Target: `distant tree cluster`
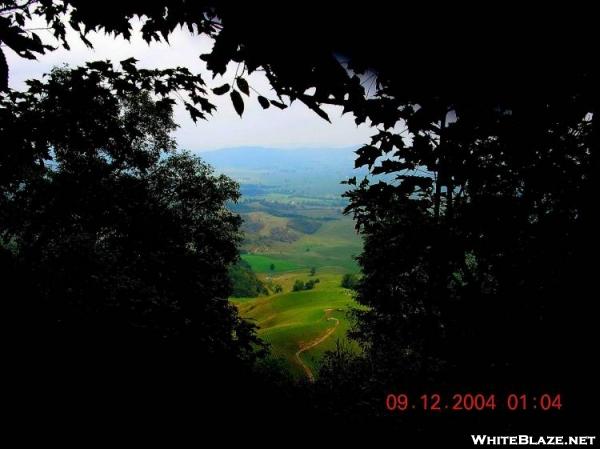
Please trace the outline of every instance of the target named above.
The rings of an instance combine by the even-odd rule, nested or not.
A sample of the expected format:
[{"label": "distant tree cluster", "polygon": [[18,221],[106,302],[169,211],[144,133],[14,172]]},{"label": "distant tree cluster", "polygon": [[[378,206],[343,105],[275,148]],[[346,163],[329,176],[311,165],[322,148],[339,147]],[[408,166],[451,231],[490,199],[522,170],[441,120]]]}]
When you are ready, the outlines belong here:
[{"label": "distant tree cluster", "polygon": [[291,231],[286,227],[272,227],[269,232],[269,238],[270,240],[278,242],[291,243],[295,241],[299,238],[297,234]]},{"label": "distant tree cluster", "polygon": [[360,278],[357,274],[353,273],[347,273],[343,275],[341,282],[341,287],[348,289],[354,290],[357,286]]},{"label": "distant tree cluster", "polygon": [[313,234],[321,227],[321,223],[318,221],[303,217],[294,217],[289,220],[287,226],[290,228],[301,233],[308,234]]},{"label": "distant tree cluster", "polygon": [[293,289],[292,289],[294,292],[301,291],[305,289],[305,286],[304,281],[297,279],[299,280],[296,280],[293,286]]},{"label": "distant tree cluster", "polygon": [[313,288],[321,281],[317,277],[316,279],[312,279],[305,282],[301,280],[297,279],[294,284],[293,287],[293,291],[295,292],[314,289]]}]

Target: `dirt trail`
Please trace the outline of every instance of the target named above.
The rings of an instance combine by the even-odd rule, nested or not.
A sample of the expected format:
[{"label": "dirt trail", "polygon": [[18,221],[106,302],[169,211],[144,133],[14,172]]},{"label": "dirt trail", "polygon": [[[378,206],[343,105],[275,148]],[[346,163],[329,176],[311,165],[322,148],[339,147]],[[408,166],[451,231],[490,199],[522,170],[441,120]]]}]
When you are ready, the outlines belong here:
[{"label": "dirt trail", "polygon": [[297,360],[304,370],[310,382],[314,382],[314,376],[312,370],[304,362],[301,358],[300,355],[304,352],[315,347],[320,344],[328,338],[336,329],[339,324],[339,320],[337,318],[329,316],[333,309],[325,309],[325,313],[328,321],[335,321],[335,326],[327,330],[323,335],[309,343],[301,346],[301,348],[296,352],[295,356]]}]

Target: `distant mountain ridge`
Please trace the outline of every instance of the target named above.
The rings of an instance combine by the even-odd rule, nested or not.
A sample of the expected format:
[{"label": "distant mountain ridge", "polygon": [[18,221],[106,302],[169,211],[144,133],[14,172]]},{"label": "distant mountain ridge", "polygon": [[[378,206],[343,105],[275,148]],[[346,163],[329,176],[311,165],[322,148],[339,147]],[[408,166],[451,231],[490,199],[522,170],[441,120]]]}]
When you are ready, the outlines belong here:
[{"label": "distant mountain ridge", "polygon": [[237,180],[243,186],[277,186],[280,192],[319,196],[339,196],[348,188],[339,183],[353,176],[361,177],[368,173],[364,168],[354,169],[355,153],[356,147],[332,148],[307,148],[287,149],[249,146],[222,149],[196,153],[214,168],[217,172],[225,174]]}]

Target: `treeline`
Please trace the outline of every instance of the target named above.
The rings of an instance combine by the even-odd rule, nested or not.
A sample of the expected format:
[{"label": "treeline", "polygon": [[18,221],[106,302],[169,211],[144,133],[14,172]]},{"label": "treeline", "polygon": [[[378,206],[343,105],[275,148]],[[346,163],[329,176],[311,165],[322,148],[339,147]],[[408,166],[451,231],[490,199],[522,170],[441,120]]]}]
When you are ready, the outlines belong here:
[{"label": "treeline", "polygon": [[341,287],[352,290],[355,290],[358,286],[360,279],[359,275],[354,273],[347,273],[343,275],[341,283]]},{"label": "treeline", "polygon": [[259,279],[246,261],[241,259],[229,268],[229,274],[232,285],[232,291],[231,296],[236,297],[256,297],[260,295],[268,295],[269,291],[263,282]]},{"label": "treeline", "polygon": [[320,283],[320,279],[316,278],[317,279],[312,279],[305,281],[298,279],[295,282],[293,286],[292,291],[296,292],[301,291],[307,290],[311,290],[315,288],[316,284]]}]

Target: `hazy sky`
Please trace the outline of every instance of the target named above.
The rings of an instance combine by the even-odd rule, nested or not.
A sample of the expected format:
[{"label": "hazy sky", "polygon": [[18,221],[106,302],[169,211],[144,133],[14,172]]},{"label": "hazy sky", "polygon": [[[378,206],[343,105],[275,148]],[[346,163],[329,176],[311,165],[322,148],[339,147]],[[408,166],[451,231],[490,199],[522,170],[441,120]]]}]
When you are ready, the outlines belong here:
[{"label": "hazy sky", "polygon": [[[175,134],[180,148],[199,151],[221,148],[250,145],[276,147],[337,147],[359,145],[367,142],[374,131],[365,125],[357,127],[349,114],[341,116],[341,108],[324,106],[332,121],[330,125],[298,101],[284,111],[273,107],[266,110],[261,109],[253,92],[251,100],[245,99],[245,111],[242,119],[235,113],[228,96],[211,96],[211,100],[217,107],[217,111],[207,120],[194,124],[180,105],[176,107],[175,118],[180,127]],[[75,66],[91,60],[107,59],[119,61],[133,56],[139,60],[138,66],[148,68],[164,68],[178,66],[186,66],[195,73],[200,73],[210,87],[216,87],[226,82],[231,84],[235,67],[233,63],[226,75],[212,79],[198,55],[208,52],[212,46],[212,41],[205,37],[193,36],[184,29],[171,34],[170,45],[162,42],[149,45],[144,42],[139,33],[135,33],[130,42],[101,34],[93,34],[90,39],[96,48],[90,50],[73,34],[69,34],[70,51],[60,49],[42,56],[33,61],[20,58],[9,49],[5,48],[10,70],[10,87],[17,89],[23,88],[25,79],[40,77],[54,66],[65,64]],[[248,78],[251,86],[265,96],[273,98],[267,80],[259,71]],[[38,31],[42,39],[50,39],[47,31]]]}]

